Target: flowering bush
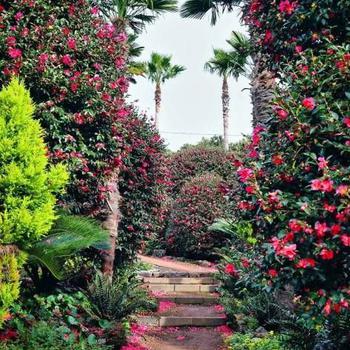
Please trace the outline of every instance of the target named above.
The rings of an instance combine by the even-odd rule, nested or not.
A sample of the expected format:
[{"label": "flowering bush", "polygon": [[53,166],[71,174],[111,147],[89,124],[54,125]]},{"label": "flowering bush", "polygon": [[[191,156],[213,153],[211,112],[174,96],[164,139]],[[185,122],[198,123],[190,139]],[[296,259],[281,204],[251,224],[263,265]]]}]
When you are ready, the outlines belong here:
[{"label": "flowering bush", "polygon": [[173,204],[169,219],[166,235],[167,246],[170,251],[177,255],[194,258],[211,257],[215,255],[215,249],[224,245],[227,235],[210,231],[209,228],[217,217],[227,217],[230,212],[230,205],[222,191],[223,181],[220,176],[213,174],[205,174],[194,178],[184,184]]},{"label": "flowering bush", "polygon": [[276,114],[267,131],[260,130],[260,147],[255,148],[261,155],[249,167],[241,166],[238,170],[238,174],[244,186],[252,189],[248,194],[246,212],[242,214],[254,219],[255,230],[265,241],[265,255],[263,265],[264,277],[269,285],[280,288],[287,283],[293,285],[296,294],[317,314],[321,309],[325,316],[348,310],[350,301],[349,268],[349,253],[350,245],[349,226],[350,204],[349,160],[350,144],[350,129],[348,121],[350,113],[349,95],[347,89],[350,72],[350,56],[348,47],[330,45],[327,49],[318,51],[318,57],[308,50],[301,54],[296,62],[283,66],[284,78],[284,89],[279,92],[275,108]]},{"label": "flowering bush", "polygon": [[211,172],[219,175],[225,180],[232,175],[234,169],[231,163],[233,157],[231,153],[226,153],[221,147],[211,147],[199,145],[200,146],[192,146],[183,149],[173,154],[169,158],[169,167],[172,181],[174,182],[174,186],[173,191],[175,196],[179,192],[183,184],[194,177],[202,175],[202,174]]},{"label": "flowering bush", "polygon": [[165,213],[166,215],[167,192],[170,185],[164,142],[156,131],[149,123],[144,116],[138,116],[136,109],[133,114],[125,120],[126,124],[125,127],[126,133],[124,139],[125,144],[124,148],[128,150],[128,157],[124,159],[123,165],[121,169],[119,184],[121,195],[123,199],[121,205],[122,218],[119,227],[118,246],[117,257],[120,263],[127,258],[134,257],[137,250],[141,248],[142,242],[156,237],[164,227]]},{"label": "flowering bush", "polygon": [[126,33],[118,31],[112,24],[105,22],[97,8],[92,8],[87,0],[44,0],[28,1],[14,0],[0,3],[0,84],[7,82],[12,75],[19,75],[26,83],[37,106],[36,115],[40,120],[46,132],[46,137],[52,162],[65,162],[71,172],[71,181],[64,199],[65,205],[75,212],[94,214],[101,214],[106,206],[107,179],[115,167],[120,166],[122,156],[119,149],[119,143],[122,136],[119,126],[119,120],[125,118],[130,112],[125,108],[122,96],[128,88],[128,80],[123,74],[127,52]]}]

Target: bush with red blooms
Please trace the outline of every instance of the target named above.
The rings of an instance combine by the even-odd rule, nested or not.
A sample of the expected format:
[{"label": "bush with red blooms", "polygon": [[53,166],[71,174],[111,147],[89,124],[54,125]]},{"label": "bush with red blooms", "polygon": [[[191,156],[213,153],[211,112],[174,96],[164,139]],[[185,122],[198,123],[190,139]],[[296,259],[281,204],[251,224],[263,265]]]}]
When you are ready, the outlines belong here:
[{"label": "bush with red blooms", "polygon": [[350,17],[350,0],[319,0],[321,1],[307,0],[300,1],[294,0],[246,0],[242,2],[244,21],[249,25],[252,39],[257,52],[265,54],[267,58],[266,63],[278,73],[282,73],[278,66],[282,61],[287,62],[308,48],[312,48],[315,55],[319,49],[327,47],[330,40],[333,44],[341,44],[349,40],[350,32],[348,21]]},{"label": "bush with red blooms", "polygon": [[135,256],[135,252],[140,249],[144,241],[156,239],[163,228],[166,215],[168,192],[171,184],[167,164],[164,141],[160,138],[159,134],[150,124],[144,116],[138,116],[136,109],[133,114],[125,120],[125,131],[124,139],[125,147],[128,152],[128,157],[124,159],[120,174],[119,185],[120,191],[122,198],[121,208],[122,218],[119,226],[118,241],[118,249],[116,253],[118,262],[120,263]]},{"label": "bush with red blooms", "polygon": [[227,180],[232,177],[234,168],[232,164],[233,155],[224,151],[222,147],[214,147],[198,145],[199,146],[190,146],[181,150],[169,156],[169,167],[171,178],[174,183],[173,192],[174,197],[180,190],[184,183],[185,183],[194,177],[210,172],[218,175]]},{"label": "bush with red blooms", "polygon": [[229,217],[231,213],[231,205],[221,188],[226,187],[225,183],[219,175],[211,173],[207,173],[194,178],[190,180],[181,187],[179,194],[174,201],[168,221],[166,233],[166,243],[169,251],[178,256],[193,258],[212,258],[216,255],[215,248],[219,248],[225,245],[228,235],[218,232],[212,232],[209,228],[217,218]]},{"label": "bush with red blooms", "polygon": [[320,315],[320,311],[326,316],[348,312],[350,304],[350,106],[350,94],[347,89],[350,76],[350,46],[339,46],[330,44],[327,49],[319,50],[316,57],[310,49],[300,54],[294,62],[282,66],[284,77],[275,102],[275,116],[266,131],[261,128],[255,129],[255,143],[251,146],[257,153],[256,158],[240,166],[236,172],[245,188],[251,188],[246,193],[246,198],[240,204],[243,218],[252,220],[256,234],[264,241],[265,251],[261,268],[261,279],[266,283],[266,287],[281,288],[287,284],[293,285],[296,294],[307,307],[309,314]]},{"label": "bush with red blooms", "polygon": [[52,162],[66,162],[71,173],[70,185],[63,201],[68,208],[77,213],[100,215],[106,207],[107,180],[113,170],[121,164],[122,156],[119,143],[122,137],[119,124],[130,112],[124,105],[123,96],[128,87],[128,79],[124,76],[127,51],[126,34],[117,30],[112,24],[106,22],[97,9],[90,6],[88,0],[18,0],[0,1],[0,85],[9,81],[12,75],[19,75],[29,89],[32,97],[37,106],[36,115],[40,120],[46,132],[46,140]]}]

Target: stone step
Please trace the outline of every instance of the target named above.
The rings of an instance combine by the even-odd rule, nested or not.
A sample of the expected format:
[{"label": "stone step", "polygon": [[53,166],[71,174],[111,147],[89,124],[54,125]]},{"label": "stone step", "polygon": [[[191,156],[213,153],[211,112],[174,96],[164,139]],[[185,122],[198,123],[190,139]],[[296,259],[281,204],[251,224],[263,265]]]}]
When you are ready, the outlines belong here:
[{"label": "stone step", "polygon": [[162,313],[156,315],[146,316],[138,316],[138,323],[146,325],[164,327],[183,327],[187,326],[204,327],[214,327],[226,324],[226,316],[223,314],[215,310],[214,306],[183,305],[176,305],[176,306]]},{"label": "stone step", "polygon": [[152,270],[150,271],[141,271],[137,274],[141,277],[170,278],[195,278],[210,277],[215,278],[216,273],[214,272],[190,272],[170,271],[164,271]]},{"label": "stone step", "polygon": [[195,293],[193,292],[204,293],[202,292],[208,293],[212,293],[216,291],[219,285],[215,284],[146,284],[145,286],[151,291],[161,291],[170,293],[173,292],[190,292]]},{"label": "stone step", "polygon": [[202,277],[198,278],[190,277],[175,277],[171,278],[167,277],[143,277],[143,282],[146,284],[184,284],[188,285],[199,284],[203,284],[208,285],[213,284],[217,284],[215,279],[211,277]]},{"label": "stone step", "polygon": [[218,297],[219,296],[208,293],[190,293],[182,292],[184,293],[179,292],[179,293],[160,295],[155,297],[159,301],[170,301],[179,304],[184,304],[209,305],[214,304],[218,301]]}]

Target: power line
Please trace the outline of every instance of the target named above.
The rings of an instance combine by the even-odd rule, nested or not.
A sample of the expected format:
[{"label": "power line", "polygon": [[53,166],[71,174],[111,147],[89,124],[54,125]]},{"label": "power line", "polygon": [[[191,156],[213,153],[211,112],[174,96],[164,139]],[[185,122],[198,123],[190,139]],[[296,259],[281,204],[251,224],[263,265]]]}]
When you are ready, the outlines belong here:
[{"label": "power line", "polygon": [[[220,136],[220,134],[202,133],[185,132],[179,131],[160,131],[161,134],[167,134],[182,135],[186,135],[203,136]],[[227,136],[234,137],[240,137],[244,135],[239,134],[231,134]]]}]

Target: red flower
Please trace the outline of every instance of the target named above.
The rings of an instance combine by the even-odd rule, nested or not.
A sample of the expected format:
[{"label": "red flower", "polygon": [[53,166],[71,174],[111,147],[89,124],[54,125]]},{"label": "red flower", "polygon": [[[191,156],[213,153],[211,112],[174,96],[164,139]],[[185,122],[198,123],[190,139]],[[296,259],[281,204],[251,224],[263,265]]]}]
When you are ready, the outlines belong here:
[{"label": "red flower", "polygon": [[320,170],[324,169],[328,167],[328,161],[323,157],[319,157],[318,160],[318,167]]},{"label": "red flower", "polygon": [[297,268],[300,268],[305,269],[309,267],[313,268],[314,267],[316,266],[316,261],[314,259],[310,258],[303,258],[305,259],[301,259],[296,265]]},{"label": "red flower", "polygon": [[316,105],[316,103],[314,99],[315,98],[309,97],[307,98],[305,98],[302,102],[303,107],[304,107],[309,110],[311,111],[315,109]]},{"label": "red flower", "polygon": [[329,299],[328,299],[323,310],[323,313],[327,316],[331,313],[332,305],[332,301]]},{"label": "red flower", "polygon": [[247,186],[245,189],[245,190],[248,194],[252,194],[255,193],[255,187],[253,186]]},{"label": "red flower", "polygon": [[272,155],[272,160],[273,164],[277,166],[283,164],[283,159],[281,155],[274,155],[273,157]]},{"label": "red flower", "polygon": [[233,264],[230,263],[225,266],[225,270],[224,270],[226,274],[233,276],[237,276],[238,274],[238,272],[234,264]]},{"label": "red flower", "polygon": [[350,117],[346,117],[343,119],[343,123],[349,128],[350,128]]},{"label": "red flower", "polygon": [[323,260],[332,260],[334,257],[334,252],[332,250],[326,249],[325,248],[321,250],[320,255]]},{"label": "red flower", "polygon": [[8,53],[11,58],[16,59],[22,57],[22,51],[20,49],[16,48],[10,48],[8,51]]},{"label": "red flower", "polygon": [[303,47],[299,45],[298,44],[295,48],[295,50],[298,54],[299,53],[303,52]]},{"label": "red flower", "polygon": [[297,247],[296,244],[291,244],[286,246],[285,246],[281,248],[277,251],[277,254],[285,257],[290,260],[293,260],[295,257],[297,253],[296,250]]},{"label": "red flower", "polygon": [[272,43],[273,39],[273,35],[271,30],[266,30],[263,42],[266,46],[267,45],[271,43]]},{"label": "red flower", "polygon": [[343,245],[347,247],[350,247],[350,235],[342,234],[344,235],[341,235],[340,239]]},{"label": "red flower", "polygon": [[14,17],[16,21],[20,21],[24,16],[22,12],[17,12],[15,16]]},{"label": "red flower", "polygon": [[332,192],[334,188],[333,187],[333,181],[329,179],[319,180],[321,179],[315,179],[311,181],[311,189],[315,191],[328,192]]},{"label": "red flower", "polygon": [[333,236],[338,235],[341,231],[341,226],[339,224],[336,224],[332,225],[330,229],[331,231],[331,233]]},{"label": "red flower", "polygon": [[73,38],[69,38],[67,42],[67,45],[69,49],[74,50],[76,49],[76,40]]},{"label": "red flower", "polygon": [[276,269],[269,269],[267,273],[268,273],[268,275],[272,278],[274,278],[278,276],[278,273]]},{"label": "red flower", "polygon": [[61,58],[61,62],[65,65],[67,66],[71,66],[73,62],[71,58],[67,53],[66,55],[65,55]]},{"label": "red flower", "polygon": [[254,173],[252,169],[248,168],[242,168],[238,169],[237,173],[239,177],[241,182],[246,182],[252,177]]},{"label": "red flower", "polygon": [[323,238],[328,230],[328,227],[326,223],[324,223],[316,222],[315,227],[316,234],[318,238]]},{"label": "red flower", "polygon": [[277,115],[278,115],[280,120],[286,120],[289,114],[288,113],[288,112],[280,108],[277,108],[276,111]]},{"label": "red flower", "polygon": [[280,2],[279,7],[280,12],[285,13],[289,15],[291,15],[294,11],[296,7],[296,3],[295,2],[291,2],[288,0],[284,0]]}]

